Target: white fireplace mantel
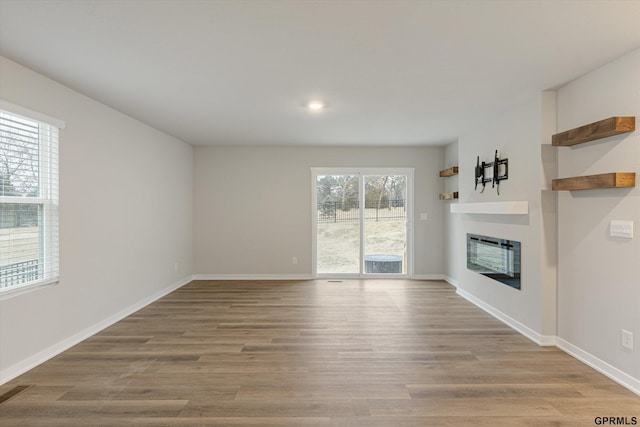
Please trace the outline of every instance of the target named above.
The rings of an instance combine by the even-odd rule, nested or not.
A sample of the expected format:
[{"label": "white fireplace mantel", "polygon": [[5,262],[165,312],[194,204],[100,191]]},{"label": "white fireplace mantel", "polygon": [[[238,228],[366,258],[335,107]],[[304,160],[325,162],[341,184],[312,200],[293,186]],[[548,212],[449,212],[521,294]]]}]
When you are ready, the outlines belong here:
[{"label": "white fireplace mantel", "polygon": [[516,215],[524,215],[528,214],[528,201],[506,201],[502,202],[488,202],[466,203],[461,203],[451,204],[450,209],[450,213],[482,214]]}]

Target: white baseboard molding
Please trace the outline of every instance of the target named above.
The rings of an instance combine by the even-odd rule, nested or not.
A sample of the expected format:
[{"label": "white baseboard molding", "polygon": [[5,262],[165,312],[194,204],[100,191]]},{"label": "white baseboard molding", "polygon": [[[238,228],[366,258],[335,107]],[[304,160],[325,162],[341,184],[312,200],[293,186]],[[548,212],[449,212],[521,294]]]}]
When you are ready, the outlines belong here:
[{"label": "white baseboard molding", "polygon": [[445,275],[443,274],[414,274],[411,278],[411,279],[416,280],[445,280]]},{"label": "white baseboard molding", "polygon": [[636,394],[640,396],[640,380],[633,377],[591,354],[574,345],[559,337],[556,337],[556,346],[560,349],[599,372]]},{"label": "white baseboard molding", "polygon": [[[207,280],[218,281],[226,280],[230,281],[237,280],[268,281],[306,280],[312,280],[316,279],[323,280],[329,278],[324,276],[319,278],[309,274],[195,274],[192,280]],[[409,277],[412,280],[445,280],[445,275],[441,274],[417,274]],[[355,275],[344,278],[344,280],[373,279],[393,279],[399,277],[390,277],[387,275],[369,275],[366,277],[361,277]],[[342,278],[344,276],[335,275],[335,278]],[[399,278],[408,278],[404,276]],[[332,274],[330,278],[334,278]]]},{"label": "white baseboard molding", "polygon": [[130,315],[179,288],[194,280],[192,276],[188,276],[177,282],[126,308],[91,326],[82,330],[63,340],[42,350],[35,354],[16,364],[0,369],[0,385],[5,383],[32,369],[77,344]]},{"label": "white baseboard molding", "polygon": [[542,335],[490,305],[458,287],[457,290],[457,294],[458,294],[480,308],[531,340],[532,341],[541,346],[556,346],[556,336]]},{"label": "white baseboard molding", "polygon": [[459,284],[457,280],[452,278],[449,276],[445,276],[444,280],[456,288],[460,287],[459,286]]},{"label": "white baseboard molding", "polygon": [[315,278],[312,275],[302,274],[293,274],[289,275],[285,274],[197,274],[193,276],[193,280],[243,280],[266,281],[275,281],[298,280],[310,280]]},{"label": "white baseboard molding", "polygon": [[604,361],[559,337],[546,335],[542,335],[536,332],[467,292],[458,288],[457,293],[464,298],[485,311],[534,342],[541,346],[555,346],[578,360],[582,362],[638,395],[640,395],[640,380],[629,375]]}]

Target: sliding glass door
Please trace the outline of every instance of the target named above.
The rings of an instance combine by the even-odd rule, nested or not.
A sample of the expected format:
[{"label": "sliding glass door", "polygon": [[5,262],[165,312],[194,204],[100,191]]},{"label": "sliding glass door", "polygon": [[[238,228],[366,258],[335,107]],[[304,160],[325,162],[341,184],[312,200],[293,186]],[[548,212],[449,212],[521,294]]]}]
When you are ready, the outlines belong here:
[{"label": "sliding glass door", "polygon": [[363,216],[364,242],[363,248],[364,274],[383,274],[402,273],[406,272],[407,257],[406,184],[407,179],[406,175],[368,175],[363,177],[365,194],[365,211]]},{"label": "sliding glass door", "polygon": [[315,273],[320,276],[407,275],[410,270],[410,246],[408,228],[411,222],[409,205],[411,201],[409,197],[413,174],[413,169],[317,169],[312,170],[314,189],[314,245]]},{"label": "sliding glass door", "polygon": [[319,175],[316,179],[317,206],[316,210],[317,248],[316,265],[318,274],[360,274],[360,194],[359,175]]}]

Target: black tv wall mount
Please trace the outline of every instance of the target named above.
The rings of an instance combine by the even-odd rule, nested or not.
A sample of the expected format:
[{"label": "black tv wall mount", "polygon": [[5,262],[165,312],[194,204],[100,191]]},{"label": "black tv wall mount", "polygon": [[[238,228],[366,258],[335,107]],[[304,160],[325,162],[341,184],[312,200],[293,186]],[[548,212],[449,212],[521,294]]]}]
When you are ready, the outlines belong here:
[{"label": "black tv wall mount", "polygon": [[499,159],[498,154],[498,150],[495,150],[494,161],[487,163],[483,161],[481,163],[478,155],[475,170],[475,190],[478,190],[478,185],[482,185],[481,193],[484,192],[487,183],[491,181],[492,187],[496,189],[499,196],[499,187],[500,181],[508,179],[508,159]]}]

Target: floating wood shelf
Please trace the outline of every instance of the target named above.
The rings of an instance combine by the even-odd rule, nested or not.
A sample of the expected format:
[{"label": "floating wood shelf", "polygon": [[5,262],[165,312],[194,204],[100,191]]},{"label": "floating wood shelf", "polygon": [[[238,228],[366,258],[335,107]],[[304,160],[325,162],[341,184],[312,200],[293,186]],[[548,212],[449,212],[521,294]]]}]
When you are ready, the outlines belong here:
[{"label": "floating wood shelf", "polygon": [[613,117],[595,122],[553,135],[552,138],[552,146],[570,146],[608,137],[623,133],[631,132],[635,130],[635,116]]},{"label": "floating wood shelf", "polygon": [[635,187],[635,172],[614,172],[603,174],[557,179],[552,180],[552,191],[559,191],[584,190],[591,189],[618,188],[629,187]]},{"label": "floating wood shelf", "polygon": [[456,192],[442,193],[440,193],[439,198],[441,200],[459,199],[459,194],[456,190]]},{"label": "floating wood shelf", "polygon": [[439,176],[442,177],[448,177],[453,176],[458,174],[458,166],[454,166],[447,169],[443,170],[440,171]]}]

